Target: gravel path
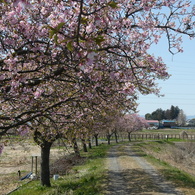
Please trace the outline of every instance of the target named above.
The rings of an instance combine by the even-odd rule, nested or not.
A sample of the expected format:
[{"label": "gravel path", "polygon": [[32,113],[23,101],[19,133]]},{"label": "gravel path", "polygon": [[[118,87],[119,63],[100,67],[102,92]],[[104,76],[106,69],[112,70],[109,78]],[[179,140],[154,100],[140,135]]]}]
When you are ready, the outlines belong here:
[{"label": "gravel path", "polygon": [[118,147],[114,146],[116,147],[112,147],[109,153],[109,185],[108,194],[117,195],[122,194],[126,194],[127,191],[128,193],[128,189],[125,182],[122,174],[121,168],[118,162],[118,156],[117,151]]},{"label": "gravel path", "polygon": [[143,195],[147,194],[154,195],[184,195],[177,190],[160,175],[157,170],[142,157],[137,155],[133,151],[130,143],[129,145],[119,145],[113,146],[109,152],[108,159],[109,181],[108,185],[108,189],[106,194],[119,195]]}]

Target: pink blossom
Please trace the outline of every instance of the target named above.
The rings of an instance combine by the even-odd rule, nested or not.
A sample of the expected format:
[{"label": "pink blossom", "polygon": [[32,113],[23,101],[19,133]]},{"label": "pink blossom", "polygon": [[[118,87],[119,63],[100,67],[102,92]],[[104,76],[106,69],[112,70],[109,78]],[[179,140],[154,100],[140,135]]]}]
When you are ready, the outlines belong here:
[{"label": "pink blossom", "polygon": [[19,87],[19,84],[21,84],[17,81],[12,81],[11,86],[15,88]]},{"label": "pink blossom", "polygon": [[27,126],[21,126],[18,130],[19,134],[22,136],[24,136],[28,134],[29,132],[29,130]]},{"label": "pink blossom", "polygon": [[43,15],[47,14],[48,12],[48,10],[44,7],[42,7],[41,12]]},{"label": "pink blossom", "polygon": [[42,95],[43,91],[42,89],[38,88],[37,89],[34,93],[34,98],[37,99]]},{"label": "pink blossom", "polygon": [[87,59],[87,65],[89,65],[93,64],[94,61],[97,55],[98,54],[94,52],[90,52],[89,54],[88,52]]},{"label": "pink blossom", "polygon": [[10,11],[12,12],[8,12],[7,15],[9,18],[13,18],[11,17],[16,16],[16,12],[14,11]]},{"label": "pink blossom", "polygon": [[93,32],[94,29],[93,24],[89,24],[86,28],[86,32],[89,34]]},{"label": "pink blossom", "polygon": [[95,19],[95,23],[96,27],[99,26],[100,26],[101,22],[101,18],[98,16],[96,16]]},{"label": "pink blossom", "polygon": [[28,0],[14,0],[14,6],[17,6],[23,8],[30,6],[30,4]]},{"label": "pink blossom", "polygon": [[16,66],[17,58],[10,58],[3,61],[7,64],[10,71],[14,71],[16,68]]},{"label": "pink blossom", "polygon": [[1,74],[3,75],[0,75],[0,80],[2,80],[2,82],[5,78],[5,75]]}]

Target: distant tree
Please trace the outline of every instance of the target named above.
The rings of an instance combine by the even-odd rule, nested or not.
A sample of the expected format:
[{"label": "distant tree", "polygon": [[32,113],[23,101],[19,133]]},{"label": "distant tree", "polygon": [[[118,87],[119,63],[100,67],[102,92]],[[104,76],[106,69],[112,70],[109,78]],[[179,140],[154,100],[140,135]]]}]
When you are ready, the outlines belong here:
[{"label": "distant tree", "polygon": [[178,106],[176,106],[175,109],[175,117],[173,118],[177,118],[179,114],[180,110]]},{"label": "distant tree", "polygon": [[170,119],[176,119],[178,117],[180,110],[178,106],[174,107],[172,104],[170,111]]},{"label": "distant tree", "polygon": [[[159,121],[164,119],[164,111],[160,108],[155,111],[153,112],[152,113],[150,117],[150,119],[156,120],[160,120]],[[149,115],[148,114],[148,116],[149,116]]]},{"label": "distant tree", "polygon": [[170,119],[171,117],[170,110],[168,108],[165,112],[165,119]]},{"label": "distant tree", "polygon": [[156,110],[156,120],[163,120],[164,118],[164,113],[162,109],[160,108]]},{"label": "distant tree", "polygon": [[170,119],[174,119],[175,113],[175,107],[172,105],[170,109]]},{"label": "distant tree", "polygon": [[181,109],[176,120],[177,120],[177,124],[180,126],[184,126],[186,123],[186,116],[183,110]]},{"label": "distant tree", "polygon": [[131,140],[131,133],[142,130],[143,128],[147,128],[148,126],[148,125],[147,121],[143,118],[142,118],[138,115],[134,113],[135,114],[128,114],[123,117],[123,127],[124,131],[128,133],[128,138],[130,142]]},{"label": "distant tree", "polygon": [[179,114],[180,110],[178,106],[174,106],[172,105],[170,109],[164,110],[163,110],[160,108],[159,108],[151,113],[152,114],[148,113],[145,115],[145,119],[149,120],[153,119],[154,120],[160,120],[158,121],[165,119],[167,119],[172,120],[177,118]]},{"label": "distant tree", "polygon": [[147,120],[151,120],[152,118],[151,114],[149,113],[148,112],[145,116],[146,121]]},{"label": "distant tree", "polygon": [[157,115],[156,111],[155,111],[151,113],[152,119],[156,120],[157,116]]}]

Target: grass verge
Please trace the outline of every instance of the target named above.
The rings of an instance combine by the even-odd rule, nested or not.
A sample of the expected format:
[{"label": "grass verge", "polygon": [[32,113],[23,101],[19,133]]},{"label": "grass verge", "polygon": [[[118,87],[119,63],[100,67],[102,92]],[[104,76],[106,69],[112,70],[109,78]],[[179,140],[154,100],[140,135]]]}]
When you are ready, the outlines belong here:
[{"label": "grass verge", "polygon": [[[185,194],[195,195],[195,177],[171,165],[167,162],[161,159],[158,159],[154,157],[156,156],[146,154],[143,149],[147,147],[154,151],[158,153],[161,152],[161,145],[168,144],[173,144],[172,142],[168,141],[158,141],[154,142],[147,142],[136,144],[136,148],[139,152],[138,151],[139,156],[141,153],[146,159],[149,162],[156,167],[165,178],[175,184],[175,186],[189,192]],[[139,151],[138,149],[139,146]]]},{"label": "grass verge", "polygon": [[16,191],[11,194],[14,195],[44,195],[42,194],[49,195],[61,195],[59,194],[68,195],[96,195],[96,194],[100,195],[104,185],[104,181],[106,177],[105,172],[105,158],[107,151],[110,147],[106,144],[102,144],[101,146],[95,147],[91,149],[86,153],[81,152],[81,156],[87,160],[82,165],[76,166],[72,169],[71,173],[61,177],[57,180],[51,180],[52,187],[47,187],[41,186],[40,181],[33,181],[23,186]]},{"label": "grass verge", "polygon": [[155,158],[155,157],[148,155],[146,157],[148,161],[152,163],[154,165],[160,167],[160,171],[164,176],[166,179],[172,181],[176,186],[177,187],[189,188],[193,188],[194,191],[195,189],[195,178],[189,174],[177,168],[172,166],[166,162]]}]

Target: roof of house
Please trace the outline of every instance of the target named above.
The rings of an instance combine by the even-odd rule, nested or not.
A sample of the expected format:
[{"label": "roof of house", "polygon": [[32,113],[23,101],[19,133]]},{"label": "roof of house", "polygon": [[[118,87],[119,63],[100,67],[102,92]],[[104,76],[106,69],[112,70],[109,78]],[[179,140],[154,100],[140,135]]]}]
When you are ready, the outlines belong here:
[{"label": "roof of house", "polygon": [[159,123],[159,121],[157,120],[145,120],[149,123]]},{"label": "roof of house", "polygon": [[175,120],[162,120],[162,122],[175,122]]}]

